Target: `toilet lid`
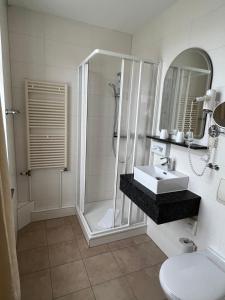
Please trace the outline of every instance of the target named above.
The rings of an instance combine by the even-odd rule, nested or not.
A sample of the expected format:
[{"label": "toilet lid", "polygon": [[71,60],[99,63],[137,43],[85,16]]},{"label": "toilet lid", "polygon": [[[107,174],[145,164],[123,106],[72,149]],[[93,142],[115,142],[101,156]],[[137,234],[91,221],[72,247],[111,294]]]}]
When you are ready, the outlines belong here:
[{"label": "toilet lid", "polygon": [[165,261],[162,266],[160,272],[160,281],[165,291],[176,299],[187,300],[218,300],[225,299],[225,270],[221,267],[222,263],[215,262],[209,257],[203,253],[195,252],[197,253],[186,254],[170,258]]}]

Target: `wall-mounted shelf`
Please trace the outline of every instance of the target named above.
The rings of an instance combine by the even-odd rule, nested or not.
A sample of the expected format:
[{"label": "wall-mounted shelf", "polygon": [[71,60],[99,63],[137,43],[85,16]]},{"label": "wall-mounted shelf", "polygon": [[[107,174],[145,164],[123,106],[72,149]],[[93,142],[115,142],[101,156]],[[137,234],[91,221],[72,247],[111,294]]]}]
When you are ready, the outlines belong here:
[{"label": "wall-mounted shelf", "polygon": [[[178,143],[174,140],[170,139],[162,139],[158,136],[147,135],[147,138],[159,141],[164,143],[171,144],[183,147],[188,148],[188,146],[185,142],[183,143]],[[198,150],[207,150],[208,148],[206,146],[195,144],[194,143],[191,145],[191,149]]]},{"label": "wall-mounted shelf", "polygon": [[157,224],[161,224],[182,219],[196,216],[198,215],[201,197],[199,195],[195,194],[188,190],[176,192],[160,194],[155,194],[135,180],[133,174],[126,174],[120,176],[120,190],[128,197],[142,210]]}]

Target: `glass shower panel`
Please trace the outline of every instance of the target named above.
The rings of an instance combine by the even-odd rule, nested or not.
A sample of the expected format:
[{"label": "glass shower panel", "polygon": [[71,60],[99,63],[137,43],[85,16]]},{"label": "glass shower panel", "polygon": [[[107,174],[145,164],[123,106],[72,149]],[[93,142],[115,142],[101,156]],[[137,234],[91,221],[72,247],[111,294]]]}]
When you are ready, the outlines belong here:
[{"label": "glass shower panel", "polygon": [[122,99],[122,107],[120,132],[120,136],[116,136],[119,141],[119,162],[117,172],[116,194],[115,201],[115,227],[123,226],[129,224],[129,219],[130,199],[121,192],[119,187],[120,183],[120,174],[132,173],[132,162],[134,146],[134,134],[135,130],[134,123],[137,107],[138,85],[140,63],[134,61],[128,60],[124,60],[124,74],[123,78]]},{"label": "glass shower panel", "polygon": [[113,199],[114,184],[115,162],[115,148],[114,141],[117,130],[118,122],[118,109],[120,86],[121,58],[101,55],[96,55],[89,61],[87,101],[86,154],[85,202],[85,217],[92,232],[104,231],[113,227],[114,208]]},{"label": "glass shower panel", "polygon": [[[137,135],[135,157],[135,166],[146,165],[149,163],[150,147],[150,141],[146,136],[151,134],[153,122],[153,118],[155,99],[156,86],[157,76],[157,65],[148,63],[143,63],[141,75],[140,95],[138,117]],[[131,216],[130,224],[140,223],[144,221],[144,214],[136,205],[132,203]]]}]

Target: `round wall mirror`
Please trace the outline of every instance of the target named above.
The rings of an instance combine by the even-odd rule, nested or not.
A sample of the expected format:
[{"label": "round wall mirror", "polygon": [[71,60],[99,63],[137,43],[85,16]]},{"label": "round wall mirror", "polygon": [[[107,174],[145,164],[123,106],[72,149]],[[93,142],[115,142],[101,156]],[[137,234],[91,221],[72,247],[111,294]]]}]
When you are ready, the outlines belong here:
[{"label": "round wall mirror", "polygon": [[205,95],[207,90],[211,88],[213,70],[211,60],[208,54],[204,50],[197,48],[190,48],[179,54],[174,60],[167,71],[164,82],[160,123],[160,129],[166,129],[170,132],[177,130],[187,133],[190,129],[190,117],[191,119],[191,130],[195,139],[203,138],[206,120],[206,114],[203,110],[203,102],[195,102],[196,97],[200,97]]},{"label": "round wall mirror", "polygon": [[213,113],[213,117],[215,122],[218,126],[224,128],[225,130],[225,102],[224,102],[220,104],[216,107],[216,108]]}]

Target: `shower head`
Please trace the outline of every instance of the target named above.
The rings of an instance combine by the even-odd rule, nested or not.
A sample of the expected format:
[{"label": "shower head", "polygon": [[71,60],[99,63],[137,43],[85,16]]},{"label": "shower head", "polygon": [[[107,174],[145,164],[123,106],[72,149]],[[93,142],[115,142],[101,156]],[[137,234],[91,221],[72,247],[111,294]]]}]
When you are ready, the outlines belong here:
[{"label": "shower head", "polygon": [[113,90],[114,96],[115,98],[119,97],[119,93],[117,93],[116,85],[112,83],[108,83],[108,84]]},{"label": "shower head", "polygon": [[110,82],[107,84],[114,89],[116,89],[116,88],[115,84],[114,84]]}]

